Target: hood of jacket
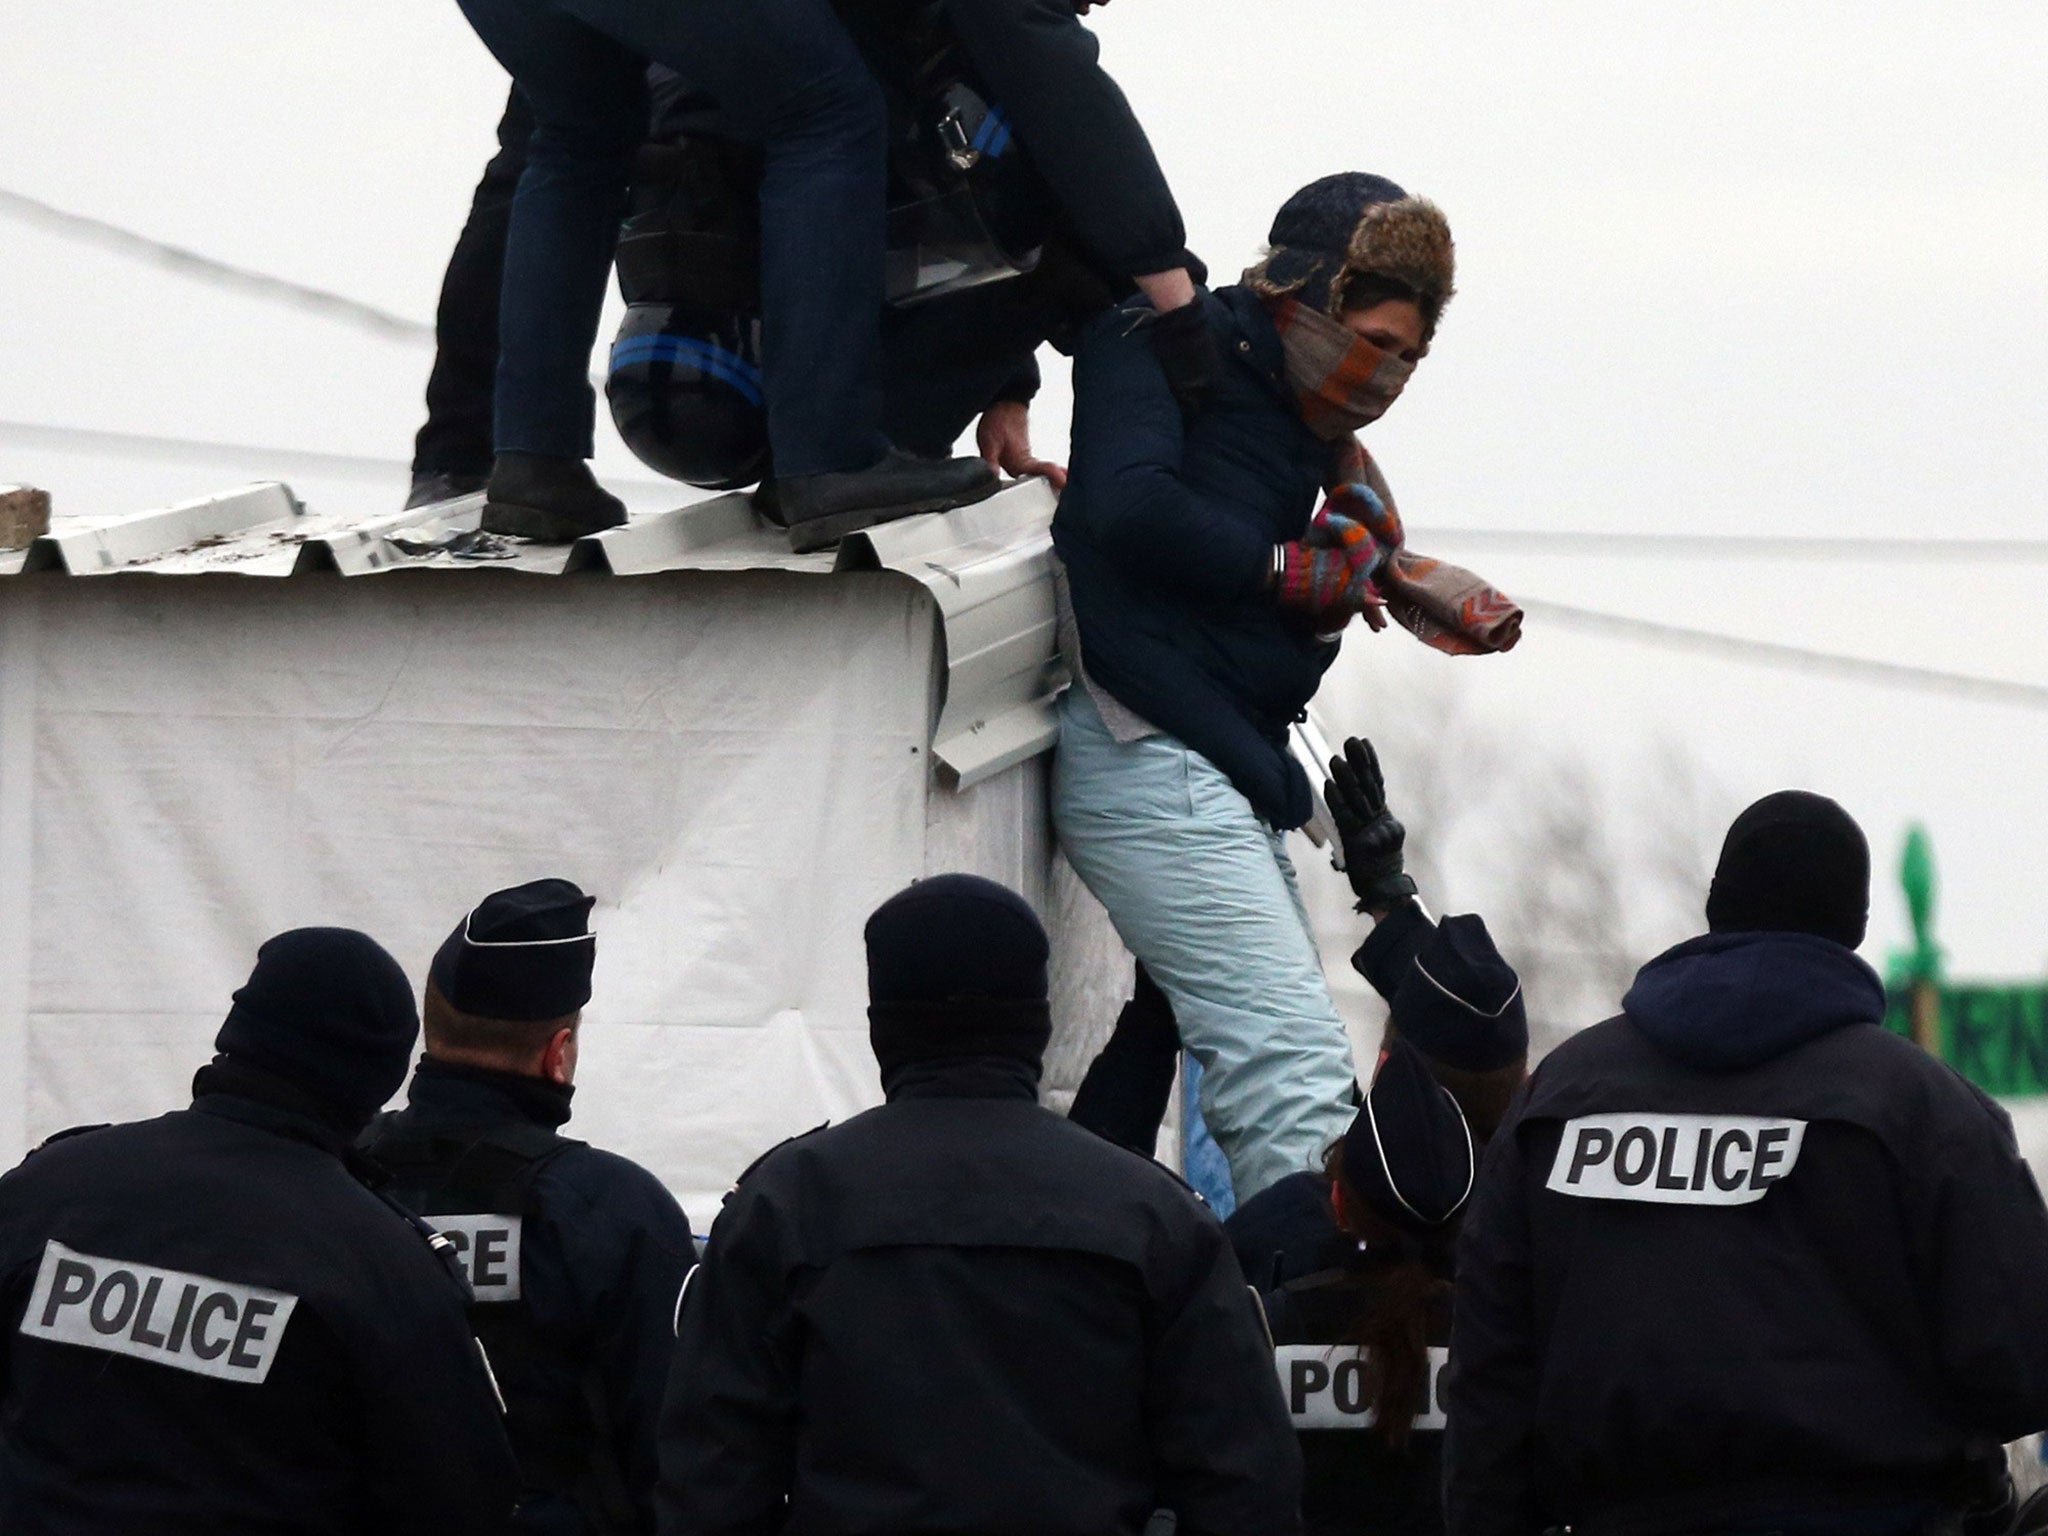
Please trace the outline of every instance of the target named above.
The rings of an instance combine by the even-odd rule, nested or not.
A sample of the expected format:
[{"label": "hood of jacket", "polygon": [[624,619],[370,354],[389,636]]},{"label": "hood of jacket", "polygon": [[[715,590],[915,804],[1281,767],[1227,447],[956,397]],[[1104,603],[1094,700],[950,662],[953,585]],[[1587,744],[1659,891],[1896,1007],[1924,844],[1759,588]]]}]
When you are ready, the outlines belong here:
[{"label": "hood of jacket", "polygon": [[1706,1071],[1737,1071],[1761,1065],[1843,1025],[1882,1022],[1886,1007],[1885,991],[1875,972],[1852,951],[1830,940],[1805,934],[1778,932],[1735,932],[1701,936],[1674,947],[1642,967],[1623,1001],[1623,1013],[1661,1050],[1689,1066]]}]

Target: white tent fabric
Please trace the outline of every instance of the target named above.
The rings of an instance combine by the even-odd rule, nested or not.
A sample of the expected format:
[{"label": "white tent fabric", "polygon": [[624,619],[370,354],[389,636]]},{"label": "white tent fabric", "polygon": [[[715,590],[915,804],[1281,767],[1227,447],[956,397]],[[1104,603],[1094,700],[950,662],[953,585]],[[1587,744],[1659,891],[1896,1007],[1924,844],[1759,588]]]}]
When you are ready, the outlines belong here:
[{"label": "white tent fabric", "polygon": [[1055,929],[1063,1071],[1106,1024],[1128,972],[1105,918],[1052,857],[1039,758],[962,793],[941,786],[928,755],[937,643],[931,598],[900,575],[676,574],[630,579],[546,579],[480,571],[258,583],[220,577],[15,581],[0,610],[0,1160],[69,1124],[142,1117],[177,1106],[262,938],[289,926],[331,922],[371,931],[418,977],[451,925],[487,890],[546,874],[572,877],[599,897],[597,990],[588,1010],[573,1132],[647,1163],[705,1225],[733,1176],[776,1140],[877,1100],[866,1041],[861,923],[877,901],[917,876],[959,867],[1023,889]]}]

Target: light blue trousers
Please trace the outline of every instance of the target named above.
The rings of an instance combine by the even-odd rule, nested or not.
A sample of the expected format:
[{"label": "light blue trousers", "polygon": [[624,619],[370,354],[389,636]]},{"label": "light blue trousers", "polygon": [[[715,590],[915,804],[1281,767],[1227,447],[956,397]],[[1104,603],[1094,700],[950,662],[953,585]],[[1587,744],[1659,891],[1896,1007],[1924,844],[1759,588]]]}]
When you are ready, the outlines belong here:
[{"label": "light blue trousers", "polygon": [[1145,966],[1173,1004],[1183,1042],[1201,1064],[1200,1096],[1204,1121],[1226,1156],[1239,1203],[1289,1174],[1314,1167],[1353,1118],[1351,1049],[1324,977],[1283,835],[1266,826],[1224,774],[1205,758],[1166,734],[1119,744],[1081,685],[1069,687],[1059,706],[1060,735],[1053,777],[1053,820],[1069,861],[1108,912],[1126,946]]}]

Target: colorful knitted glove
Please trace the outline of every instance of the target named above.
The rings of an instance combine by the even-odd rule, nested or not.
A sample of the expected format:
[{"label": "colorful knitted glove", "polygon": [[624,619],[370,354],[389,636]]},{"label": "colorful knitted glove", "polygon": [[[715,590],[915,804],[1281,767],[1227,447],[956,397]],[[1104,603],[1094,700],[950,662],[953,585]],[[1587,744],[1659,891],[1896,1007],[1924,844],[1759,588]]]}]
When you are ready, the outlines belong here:
[{"label": "colorful knitted glove", "polygon": [[[1347,518],[1325,518],[1321,513],[1304,538],[1274,546],[1273,582],[1276,601],[1283,607],[1317,616],[1348,607],[1355,608],[1365,579],[1360,567],[1372,547],[1369,533]],[[1353,529],[1365,541],[1362,550],[1356,538],[1345,542]]]},{"label": "colorful knitted glove", "polygon": [[1349,481],[1330,489],[1325,507],[1364,525],[1374,538],[1391,553],[1405,545],[1405,533],[1399,515],[1364,481]]}]

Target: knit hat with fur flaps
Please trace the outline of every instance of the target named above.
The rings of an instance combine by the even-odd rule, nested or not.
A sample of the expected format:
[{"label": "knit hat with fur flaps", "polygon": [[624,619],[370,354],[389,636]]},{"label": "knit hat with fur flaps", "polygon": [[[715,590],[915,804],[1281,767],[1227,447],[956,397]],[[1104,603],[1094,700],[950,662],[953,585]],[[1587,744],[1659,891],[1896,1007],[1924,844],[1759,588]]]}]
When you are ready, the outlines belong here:
[{"label": "knit hat with fur flaps", "polygon": [[1244,274],[1244,284],[1267,299],[1292,297],[1307,307],[1335,316],[1340,314],[1352,279],[1366,275],[1386,279],[1413,292],[1423,312],[1427,330],[1431,333],[1454,292],[1455,248],[1448,222],[1438,207],[1382,177],[1353,171],[1325,177],[1296,192],[1281,208],[1270,230],[1266,257]]}]

